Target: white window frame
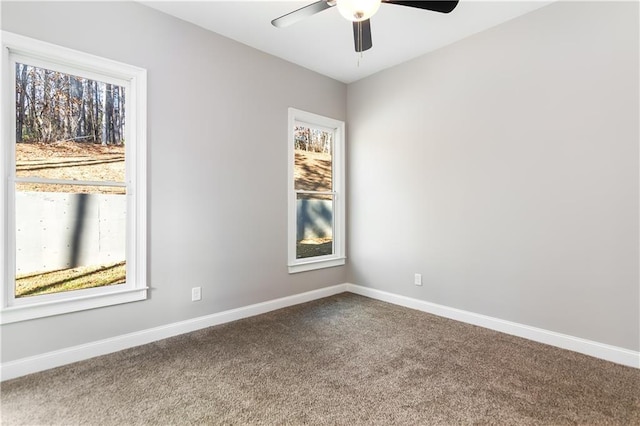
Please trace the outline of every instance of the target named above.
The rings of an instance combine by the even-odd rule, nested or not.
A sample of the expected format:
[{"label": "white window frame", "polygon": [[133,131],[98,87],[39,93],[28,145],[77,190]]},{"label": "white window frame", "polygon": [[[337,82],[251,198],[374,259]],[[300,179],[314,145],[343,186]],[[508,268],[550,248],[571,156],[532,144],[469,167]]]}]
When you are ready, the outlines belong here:
[{"label": "white window frame", "polygon": [[[293,108],[288,108],[288,267],[289,273],[295,273],[342,265],[346,263],[345,246],[345,141],[345,122]],[[329,255],[297,259],[296,254],[297,222],[297,192],[295,188],[294,174],[295,158],[294,129],[297,124],[333,132],[332,162],[333,222],[333,253]]]},{"label": "white window frame", "polygon": [[[147,299],[146,204],[146,72],[147,70],[8,32],[2,30],[1,37],[2,52],[0,78],[0,118],[3,130],[0,136],[0,174],[2,181],[0,188],[0,224],[2,231],[0,241],[0,260],[3,271],[0,275],[0,324],[4,324]],[[17,58],[20,62],[105,82],[124,86],[127,94],[125,109],[127,116],[125,127],[126,188],[127,200],[126,283],[114,285],[15,299],[15,142],[15,63]]]}]

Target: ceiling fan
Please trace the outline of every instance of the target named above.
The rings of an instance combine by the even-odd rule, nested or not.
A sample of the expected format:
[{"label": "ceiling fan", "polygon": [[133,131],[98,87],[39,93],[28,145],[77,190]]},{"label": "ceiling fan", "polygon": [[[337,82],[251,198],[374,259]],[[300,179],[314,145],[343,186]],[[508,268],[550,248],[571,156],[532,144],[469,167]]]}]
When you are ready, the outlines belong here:
[{"label": "ceiling fan", "polygon": [[429,1],[373,0],[320,0],[311,4],[279,17],[271,21],[272,25],[279,28],[286,27],[315,14],[332,7],[336,6],[343,17],[353,22],[354,43],[356,52],[362,52],[372,48],[372,43],[370,17],[374,15],[382,2],[392,4],[422,9],[444,13],[450,13],[457,5],[459,0],[451,1],[440,0]]}]

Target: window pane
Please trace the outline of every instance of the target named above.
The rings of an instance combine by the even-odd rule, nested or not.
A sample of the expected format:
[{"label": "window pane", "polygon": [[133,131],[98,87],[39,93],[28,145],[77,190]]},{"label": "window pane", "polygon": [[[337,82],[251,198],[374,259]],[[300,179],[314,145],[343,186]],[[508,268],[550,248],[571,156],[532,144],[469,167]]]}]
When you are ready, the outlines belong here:
[{"label": "window pane", "polygon": [[294,170],[295,190],[318,191],[324,191],[329,192],[333,190],[332,183],[332,163],[333,133],[327,131],[301,126],[296,126],[294,130],[295,158]]},{"label": "window pane", "polygon": [[22,297],[116,284],[125,283],[126,221],[126,195],[118,194],[58,192],[43,185],[39,192],[23,191],[17,187],[15,195],[16,215],[16,297]]},{"label": "window pane", "polygon": [[125,91],[124,87],[24,64],[16,63],[16,176],[21,177],[35,177],[53,179],[125,182]]},{"label": "window pane", "polygon": [[306,258],[333,254],[333,199],[330,195],[311,196],[307,194],[299,194],[297,197],[297,215],[296,258]]}]

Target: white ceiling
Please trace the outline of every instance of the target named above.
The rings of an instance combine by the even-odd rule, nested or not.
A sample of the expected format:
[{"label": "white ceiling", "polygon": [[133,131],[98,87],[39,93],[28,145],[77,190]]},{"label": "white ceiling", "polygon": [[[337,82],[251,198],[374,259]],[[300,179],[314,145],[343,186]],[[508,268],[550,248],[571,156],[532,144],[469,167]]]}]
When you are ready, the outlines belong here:
[{"label": "white ceiling", "polygon": [[351,23],[345,20],[335,7],[319,13],[289,27],[277,29],[269,21],[315,1],[304,1],[178,1],[142,2],[146,5],[265,52],[343,82],[349,83],[449,44],[551,3],[553,1],[496,1],[462,0],[449,15],[413,8],[383,3],[377,13],[371,19],[373,48],[360,55],[354,51]]}]

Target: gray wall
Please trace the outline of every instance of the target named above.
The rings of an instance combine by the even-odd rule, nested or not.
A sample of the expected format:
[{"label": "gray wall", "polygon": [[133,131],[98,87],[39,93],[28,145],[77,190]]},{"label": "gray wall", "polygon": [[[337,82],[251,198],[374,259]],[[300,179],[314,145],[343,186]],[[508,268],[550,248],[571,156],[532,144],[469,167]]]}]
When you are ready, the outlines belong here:
[{"label": "gray wall", "polygon": [[[117,2],[29,3],[2,2],[2,29],[146,68],[148,72],[149,214],[149,279],[151,287],[150,300],[2,326],[2,358],[3,362],[290,295],[345,282],[346,270],[342,267],[289,276],[287,269],[287,107],[294,107],[342,120],[346,119],[346,90],[347,86],[138,4]],[[191,303],[190,288],[201,285],[203,301]]]},{"label": "gray wall", "polygon": [[[638,3],[567,3],[554,4],[427,55],[348,86],[350,282],[495,317],[639,351],[639,166]],[[423,273],[424,287],[413,286],[414,272]]]}]

